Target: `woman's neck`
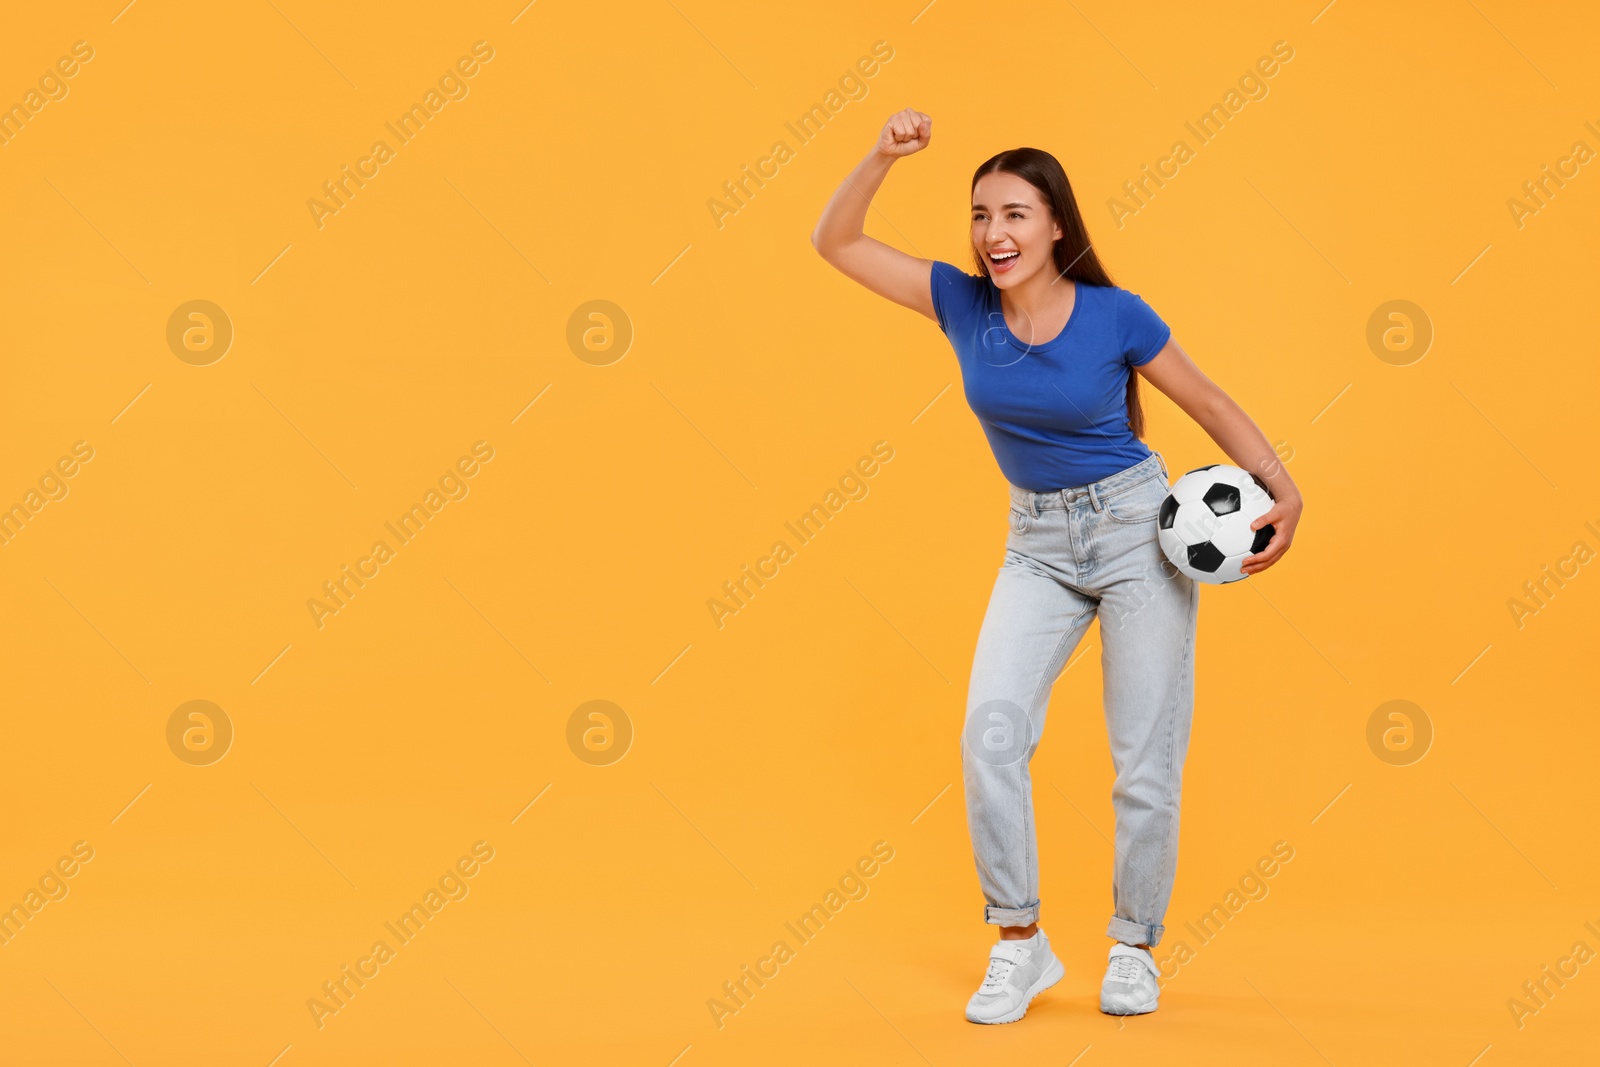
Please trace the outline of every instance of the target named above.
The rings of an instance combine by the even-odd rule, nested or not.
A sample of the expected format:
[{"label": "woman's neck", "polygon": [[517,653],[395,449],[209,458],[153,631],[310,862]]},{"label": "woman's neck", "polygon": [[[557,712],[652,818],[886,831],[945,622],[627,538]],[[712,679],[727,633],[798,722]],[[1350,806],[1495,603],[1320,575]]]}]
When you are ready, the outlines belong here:
[{"label": "woman's neck", "polygon": [[1040,271],[1021,285],[1001,291],[1002,308],[1009,319],[1035,324],[1053,336],[1063,327],[1077,299],[1076,283],[1052,270]]}]

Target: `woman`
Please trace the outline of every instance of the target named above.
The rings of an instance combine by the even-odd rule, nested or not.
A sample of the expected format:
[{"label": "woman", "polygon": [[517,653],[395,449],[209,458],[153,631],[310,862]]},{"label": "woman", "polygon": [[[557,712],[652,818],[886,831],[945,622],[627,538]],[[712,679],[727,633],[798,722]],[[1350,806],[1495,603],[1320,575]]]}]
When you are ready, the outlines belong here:
[{"label": "woman", "polygon": [[1022,1019],[1032,998],[1065,973],[1038,924],[1040,909],[1029,764],[1041,735],[1050,690],[1095,613],[1101,619],[1105,713],[1113,760],[1116,831],[1110,954],[1101,990],[1101,1011],[1121,1015],[1154,1011],[1158,1000],[1157,965],[1149,949],[1159,943],[1176,867],[1181,774],[1190,732],[1198,586],[1167,563],[1157,541],[1156,514],[1169,489],[1165,462],[1142,442],[1143,423],[1134,368],[1199,423],[1237,466],[1255,473],[1275,502],[1251,527],[1273,526],[1270,541],[1242,565],[1252,575],[1276,563],[1290,546],[1303,507],[1301,495],[1261,431],[1170,339],[1170,330],[1140,297],[1114,285],[1093,250],[1066,176],[1055,157],[1030,147],[1005,151],[982,164],[973,177],[971,239],[978,275],[901,252],[862,233],[867,207],[894,161],[929,145],[931,117],[909,108],[889,118],[875,147],[836,190],[815,227],[811,242],[826,260],[868,289],[935,320],[957,351],[965,392],[1009,484],[1011,532],[977,642],[961,750],[969,827],[988,923],[1001,927],[987,974],[965,1010],[973,1023],[1004,1023]]}]

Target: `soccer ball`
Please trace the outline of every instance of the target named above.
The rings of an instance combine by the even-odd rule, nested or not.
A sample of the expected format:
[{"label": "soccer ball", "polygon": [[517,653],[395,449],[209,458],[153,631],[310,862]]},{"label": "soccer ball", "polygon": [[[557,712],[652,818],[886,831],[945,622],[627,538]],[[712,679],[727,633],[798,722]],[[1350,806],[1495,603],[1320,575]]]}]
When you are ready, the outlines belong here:
[{"label": "soccer ball", "polygon": [[1198,582],[1225,584],[1249,577],[1239,569],[1243,559],[1264,549],[1275,532],[1271,523],[1253,531],[1249,525],[1272,507],[1274,500],[1260,479],[1240,468],[1225,464],[1215,464],[1186,472],[1172,486],[1157,515],[1158,541],[1168,560],[1184,575]]}]

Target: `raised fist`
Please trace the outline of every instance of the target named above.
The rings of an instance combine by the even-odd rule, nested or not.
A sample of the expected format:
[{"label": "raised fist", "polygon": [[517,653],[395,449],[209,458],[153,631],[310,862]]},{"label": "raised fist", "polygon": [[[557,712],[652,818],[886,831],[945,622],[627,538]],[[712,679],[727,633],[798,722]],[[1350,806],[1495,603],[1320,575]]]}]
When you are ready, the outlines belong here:
[{"label": "raised fist", "polygon": [[877,151],[887,156],[898,157],[910,155],[928,146],[931,135],[931,117],[917,110],[908,108],[891,116],[883,128],[877,146]]}]

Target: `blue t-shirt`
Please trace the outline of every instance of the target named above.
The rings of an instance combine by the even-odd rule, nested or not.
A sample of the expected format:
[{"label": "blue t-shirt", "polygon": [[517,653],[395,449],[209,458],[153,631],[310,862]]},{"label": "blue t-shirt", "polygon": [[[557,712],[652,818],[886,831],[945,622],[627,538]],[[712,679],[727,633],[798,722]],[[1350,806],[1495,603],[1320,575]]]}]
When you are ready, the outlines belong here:
[{"label": "blue t-shirt", "polygon": [[960,364],[967,401],[983,428],[1006,480],[1019,487],[1040,492],[1086,485],[1133,465],[1150,456],[1152,451],[1130,431],[1126,412],[1126,376],[1158,354],[1170,337],[1170,329],[1139,296],[1124,289],[1077,283],[1075,305],[1060,335],[1042,344],[1030,345],[1011,331],[1001,310],[1000,291],[987,277],[967,274],[947,261],[933,261],[930,293],[939,324],[951,343]]}]

